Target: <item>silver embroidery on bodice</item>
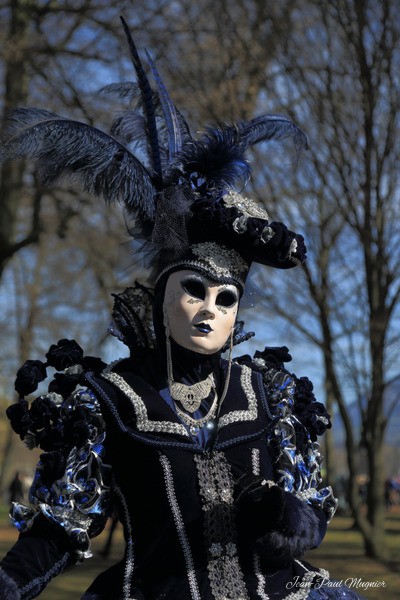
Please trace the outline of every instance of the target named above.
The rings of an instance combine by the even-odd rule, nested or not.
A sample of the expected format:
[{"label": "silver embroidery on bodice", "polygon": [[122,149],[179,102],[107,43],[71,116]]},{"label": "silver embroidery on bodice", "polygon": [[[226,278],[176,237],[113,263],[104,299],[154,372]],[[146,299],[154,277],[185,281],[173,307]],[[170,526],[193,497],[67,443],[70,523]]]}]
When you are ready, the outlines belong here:
[{"label": "silver embroidery on bodice", "polygon": [[196,464],[204,517],[204,535],[208,560],[207,569],[211,590],[215,600],[249,600],[238,558],[235,519],[235,512],[233,500],[233,491],[234,483],[230,467],[223,453],[214,451],[211,455],[196,455],[194,459]]}]

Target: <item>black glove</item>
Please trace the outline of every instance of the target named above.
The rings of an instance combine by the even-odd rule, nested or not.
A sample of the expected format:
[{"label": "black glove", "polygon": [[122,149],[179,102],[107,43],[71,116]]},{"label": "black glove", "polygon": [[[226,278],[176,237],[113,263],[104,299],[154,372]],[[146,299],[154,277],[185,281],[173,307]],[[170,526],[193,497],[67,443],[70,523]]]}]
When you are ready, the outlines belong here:
[{"label": "black glove", "polygon": [[264,478],[245,474],[237,482],[234,495],[238,511],[238,518],[239,530],[250,543],[254,543],[256,539],[268,531],[278,522],[282,519],[284,508],[284,491],[272,482],[268,481]]},{"label": "black glove", "polygon": [[300,556],[309,549],[319,546],[325,534],[327,525],[325,513],[321,510],[314,508],[290,493],[283,490],[278,486],[260,477],[244,476],[238,482],[236,493],[236,498],[238,510],[238,533],[243,541],[258,552],[274,568],[289,563],[292,559]]},{"label": "black glove", "polygon": [[65,532],[61,528],[50,523],[40,514],[35,520],[33,526],[28,532],[21,534],[18,540],[0,563],[0,600],[19,600],[22,594],[24,598],[35,598],[43,590],[52,578],[75,563],[74,551]]}]

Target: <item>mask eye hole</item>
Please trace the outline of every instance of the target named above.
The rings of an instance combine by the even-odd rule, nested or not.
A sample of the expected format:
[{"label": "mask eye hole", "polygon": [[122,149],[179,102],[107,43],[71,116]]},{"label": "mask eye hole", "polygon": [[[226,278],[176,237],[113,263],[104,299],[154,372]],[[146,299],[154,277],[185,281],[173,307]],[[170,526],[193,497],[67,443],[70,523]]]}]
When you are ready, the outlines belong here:
[{"label": "mask eye hole", "polygon": [[202,281],[196,278],[188,278],[181,281],[181,285],[184,292],[191,296],[199,299],[204,300],[205,296],[205,289],[204,285]]},{"label": "mask eye hole", "polygon": [[216,300],[216,304],[223,307],[228,308],[232,307],[236,304],[238,300],[237,296],[234,291],[228,290],[224,290],[219,293]]}]

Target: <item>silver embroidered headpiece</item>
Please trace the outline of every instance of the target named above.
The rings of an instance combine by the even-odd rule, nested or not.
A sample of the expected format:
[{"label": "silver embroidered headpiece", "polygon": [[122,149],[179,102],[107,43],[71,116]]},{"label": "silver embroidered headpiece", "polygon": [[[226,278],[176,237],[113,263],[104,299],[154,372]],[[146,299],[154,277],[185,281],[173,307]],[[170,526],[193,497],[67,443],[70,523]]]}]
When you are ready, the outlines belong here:
[{"label": "silver embroidered headpiece", "polygon": [[211,241],[207,241],[191,245],[186,254],[180,259],[172,262],[165,267],[158,276],[158,281],[164,276],[178,270],[191,269],[201,273],[211,280],[223,283],[231,283],[235,285],[242,291],[244,287],[246,278],[249,268],[248,263],[243,259],[239,253],[232,249]]}]

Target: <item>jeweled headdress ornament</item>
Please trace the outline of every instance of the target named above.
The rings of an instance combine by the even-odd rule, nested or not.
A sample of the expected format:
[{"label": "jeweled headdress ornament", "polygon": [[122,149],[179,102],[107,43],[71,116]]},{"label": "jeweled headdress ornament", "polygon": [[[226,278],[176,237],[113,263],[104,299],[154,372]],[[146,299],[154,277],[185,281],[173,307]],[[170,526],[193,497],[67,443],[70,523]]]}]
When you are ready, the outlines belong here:
[{"label": "jeweled headdress ornament", "polygon": [[85,123],[66,119],[48,111],[31,108],[21,108],[9,113],[3,133],[0,160],[26,156],[37,160],[39,176],[45,185],[52,184],[62,176],[70,175],[81,180],[85,189],[108,202],[121,201],[133,222],[130,231],[136,242],[140,241],[142,255],[150,257],[146,265],[152,269],[152,280],[171,269],[187,266],[243,287],[250,263],[254,262],[285,269],[298,265],[305,260],[305,248],[302,236],[288,230],[284,224],[270,221],[264,209],[235,191],[235,185],[249,177],[250,169],[246,157],[247,148],[260,142],[293,137],[297,149],[307,146],[304,134],[290,119],[279,115],[263,115],[247,121],[208,127],[200,139],[194,139],[184,118],[172,102],[152,60],[147,53],[147,62],[157,86],[157,91],[152,89],[125,21],[121,19],[128,41],[137,82],[108,85],[102,92],[130,98],[130,108],[113,122],[109,135]]}]

